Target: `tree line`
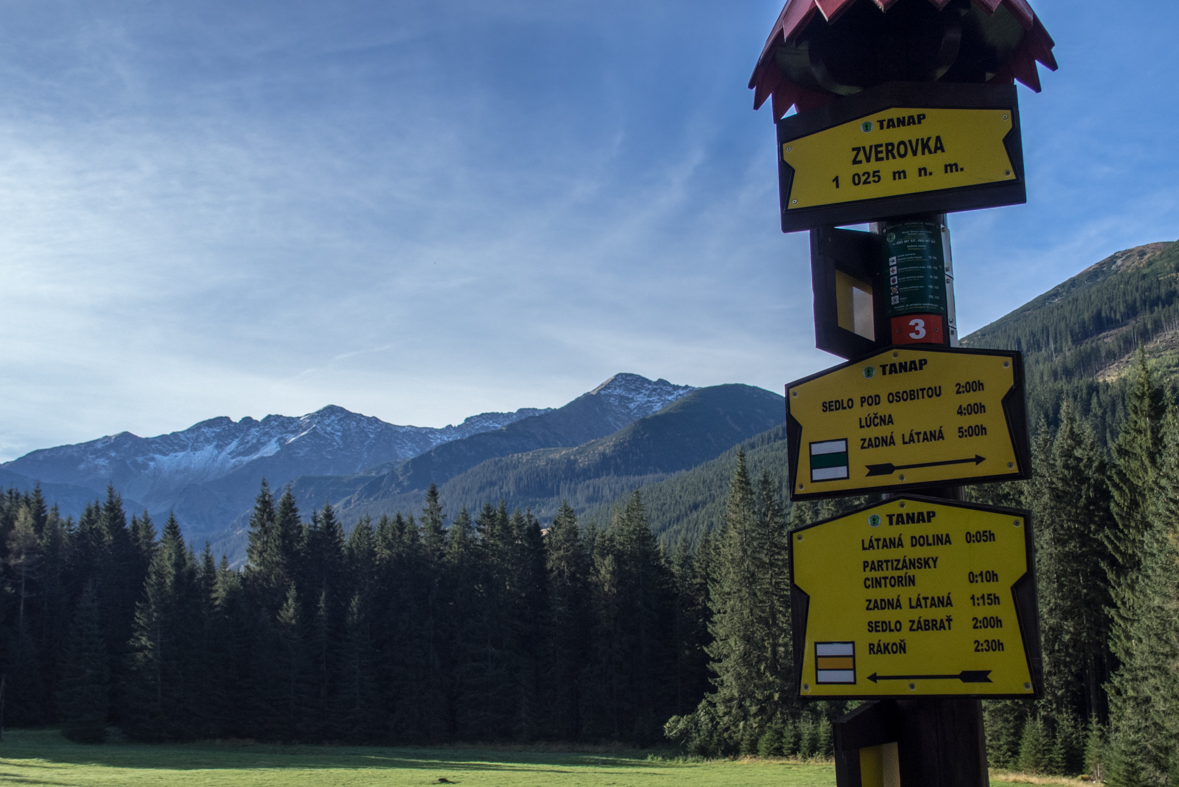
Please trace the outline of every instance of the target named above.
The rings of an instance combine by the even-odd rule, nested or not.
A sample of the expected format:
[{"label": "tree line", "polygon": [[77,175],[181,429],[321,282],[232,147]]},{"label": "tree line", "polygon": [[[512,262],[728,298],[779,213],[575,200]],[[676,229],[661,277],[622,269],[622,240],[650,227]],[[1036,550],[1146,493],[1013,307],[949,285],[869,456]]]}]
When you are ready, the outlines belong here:
[{"label": "tree line", "polygon": [[[419,515],[362,519],[347,533],[330,505],[303,519],[289,490],[276,497],[263,481],[249,522],[247,563],[239,570],[186,543],[177,521],[170,516],[159,532],[147,513],[128,518],[113,487],[73,522],[49,508],[40,491],[8,491],[0,505],[6,721],[9,726],[58,724],[74,740],[101,741],[112,724],[142,742],[238,737],[276,742],[435,743],[454,741],[613,740],[641,745],[665,741],[665,723],[687,745],[715,752],[755,748],[771,721],[794,713],[799,723],[778,732],[774,752],[830,750],[829,718],[804,713],[786,697],[789,663],[786,516],[768,474],[755,494],[740,454],[723,526],[694,546],[665,550],[652,535],[639,492],[613,513],[609,526],[581,525],[567,504],[544,530],[532,514],[486,504],[472,517],[464,508],[448,522],[437,489],[431,486]],[[685,724],[709,695],[708,735],[684,736]],[[764,658],[752,667],[740,663],[758,637],[773,639]],[[760,685],[752,705],[745,692]]]}]

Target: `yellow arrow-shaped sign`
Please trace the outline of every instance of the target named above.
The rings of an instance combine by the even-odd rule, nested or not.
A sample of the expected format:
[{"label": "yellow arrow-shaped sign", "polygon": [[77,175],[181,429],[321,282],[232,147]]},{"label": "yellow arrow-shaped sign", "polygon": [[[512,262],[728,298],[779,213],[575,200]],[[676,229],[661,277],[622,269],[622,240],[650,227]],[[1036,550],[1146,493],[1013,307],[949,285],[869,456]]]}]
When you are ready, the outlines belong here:
[{"label": "yellow arrow-shaped sign", "polygon": [[950,212],[1021,203],[1026,201],[1017,96],[1012,86],[898,82],[885,84],[779,120],[777,137],[782,227],[786,232],[828,225],[840,226],[902,215]]},{"label": "yellow arrow-shaped sign", "polygon": [[946,695],[1036,697],[1041,674],[1037,608],[1028,511],[989,507],[911,496],[904,496],[790,533],[796,629],[794,633],[797,688],[802,697],[922,697]]},{"label": "yellow arrow-shaped sign", "polygon": [[1017,178],[1003,142],[1013,126],[1011,109],[952,109],[899,107],[887,109],[781,144],[781,160],[794,170],[786,211],[857,201],[1012,181]]},{"label": "yellow arrow-shaped sign", "polygon": [[787,424],[789,433],[791,496],[793,500],[996,480],[1027,478],[1029,454],[1021,357],[1018,352],[948,348],[931,345],[910,345],[891,348],[787,385]]}]

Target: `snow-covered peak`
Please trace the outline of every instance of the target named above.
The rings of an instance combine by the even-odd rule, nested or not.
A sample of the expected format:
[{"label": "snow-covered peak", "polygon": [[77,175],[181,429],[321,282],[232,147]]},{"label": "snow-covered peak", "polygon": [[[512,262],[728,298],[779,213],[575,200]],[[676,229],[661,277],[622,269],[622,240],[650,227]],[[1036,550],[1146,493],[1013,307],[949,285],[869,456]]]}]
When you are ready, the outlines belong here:
[{"label": "snow-covered peak", "polygon": [[495,431],[524,418],[540,415],[550,412],[553,408],[522,408],[512,413],[500,413],[496,412],[484,413],[468,417],[458,427],[448,426],[447,429],[467,430],[471,434],[487,431]]},{"label": "snow-covered peak", "polygon": [[621,409],[636,418],[644,417],[657,412],[673,402],[696,389],[691,386],[683,386],[675,385],[662,378],[654,381],[633,373],[618,373],[607,380],[588,394],[601,397],[607,401],[615,408]]}]

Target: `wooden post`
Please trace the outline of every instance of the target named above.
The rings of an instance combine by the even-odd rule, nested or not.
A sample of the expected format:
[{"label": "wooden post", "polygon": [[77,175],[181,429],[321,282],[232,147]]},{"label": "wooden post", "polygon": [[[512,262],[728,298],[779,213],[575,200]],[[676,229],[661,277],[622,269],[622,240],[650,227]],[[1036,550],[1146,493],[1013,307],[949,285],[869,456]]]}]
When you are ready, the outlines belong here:
[{"label": "wooden post", "polygon": [[[989,787],[989,780],[981,701],[976,699],[892,699],[866,703],[833,724],[837,787]],[[872,232],[882,235],[891,227],[909,220],[935,223],[944,239],[945,270],[929,270],[924,273],[928,281],[940,281],[945,288],[932,299],[944,304],[944,319],[938,332],[928,331],[919,339],[908,337],[909,343],[931,343],[956,346],[956,320],[950,251],[944,213],[891,219],[871,224]],[[879,347],[885,346],[896,340],[889,316],[890,289],[884,286],[876,301]],[[960,501],[965,498],[963,486],[948,486],[923,491],[928,496]],[[863,752],[895,743],[896,757],[895,768],[887,758],[880,759],[877,751],[867,756]],[[880,763],[879,767],[863,767],[869,763]],[[883,282],[890,280],[886,269]],[[895,496],[886,492],[883,499]]]}]

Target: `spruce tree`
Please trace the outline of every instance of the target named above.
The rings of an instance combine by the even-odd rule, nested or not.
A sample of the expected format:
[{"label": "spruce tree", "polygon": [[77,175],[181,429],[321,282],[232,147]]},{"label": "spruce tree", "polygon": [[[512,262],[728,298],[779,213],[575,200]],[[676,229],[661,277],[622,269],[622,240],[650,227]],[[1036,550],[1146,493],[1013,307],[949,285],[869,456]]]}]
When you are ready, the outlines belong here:
[{"label": "spruce tree", "polygon": [[49,517],[49,509],[39,481],[35,485],[33,491],[27,495],[26,502],[34,519],[34,530],[38,538],[42,538],[44,529]]},{"label": "spruce tree", "polygon": [[785,523],[771,479],[764,476],[760,484],[760,507],[748,478],[744,453],[739,451],[726,505],[724,536],[718,547],[717,570],[709,595],[713,615],[710,630],[713,640],[708,647],[715,691],[704,700],[733,747],[752,749],[771,723],[782,721],[788,710],[790,663],[790,645],[787,634],[789,615],[789,590]]},{"label": "spruce tree", "polygon": [[342,739],[356,743],[370,743],[377,732],[378,712],[374,662],[376,657],[372,647],[371,620],[362,597],[357,593],[350,601],[344,628],[345,638],[342,649],[339,690],[334,699],[334,728]]},{"label": "spruce tree", "polygon": [[[274,647],[263,638],[274,630],[270,623],[247,598],[240,573],[229,569],[227,560],[216,571],[212,592],[213,606],[209,621],[208,710],[212,737],[267,738],[261,731],[275,704],[275,664],[266,664],[266,671],[255,680],[251,670],[253,656],[260,652],[274,653]],[[257,625],[261,616],[264,625]]]},{"label": "spruce tree", "polygon": [[1106,716],[1104,686],[1109,678],[1111,657],[1108,648],[1110,592],[1107,577],[1102,569],[1111,560],[1107,544],[1113,524],[1105,458],[1093,435],[1075,418],[1072,407],[1066,404],[1060,414],[1060,424],[1045,468],[1033,484],[1037,494],[1035,515],[1037,571],[1046,686],[1045,709],[1052,718]]},{"label": "spruce tree", "polygon": [[[1137,373],[1128,402],[1128,413],[1113,449],[1114,459],[1110,475],[1115,524],[1106,540],[1112,557],[1108,570],[1112,600],[1109,645],[1118,665],[1110,683],[1111,729],[1108,765],[1110,784],[1131,785],[1165,773],[1167,748],[1151,743],[1156,733],[1150,727],[1158,671],[1166,666],[1166,656],[1160,651],[1159,640],[1172,613],[1159,615],[1159,573],[1157,561],[1166,551],[1170,491],[1171,481],[1163,476],[1159,461],[1167,459],[1160,451],[1165,401],[1140,352]],[[1161,569],[1164,575],[1174,572],[1174,564]]]},{"label": "spruce tree", "polygon": [[279,500],[276,512],[276,525],[278,550],[281,561],[281,574],[284,579],[284,600],[286,585],[297,580],[302,567],[305,544],[303,540],[303,528],[295,499],[289,485]]},{"label": "spruce tree", "polygon": [[258,595],[260,603],[271,612],[276,612],[284,601],[290,580],[287,570],[285,551],[280,532],[273,496],[265,479],[262,479],[260,487],[249,522],[246,571],[247,581]]},{"label": "spruce tree", "polygon": [[129,650],[123,728],[130,737],[139,740],[178,740],[192,737],[196,730],[193,695],[202,691],[197,672],[200,661],[197,648],[203,623],[195,568],[175,517],[169,515],[145,582],[144,595],[137,607]]},{"label": "spruce tree", "polygon": [[427,493],[420,526],[421,561],[419,565],[422,599],[421,612],[423,659],[418,710],[423,723],[422,731],[429,742],[439,742],[445,739],[447,727],[446,689],[449,670],[446,609],[447,596],[445,519],[437,487],[432,483]]},{"label": "spruce tree", "polygon": [[623,509],[616,513],[609,529],[597,537],[594,553],[593,590],[596,637],[592,670],[594,686],[589,690],[595,702],[589,710],[592,734],[647,742],[657,738],[671,706],[671,687],[668,674],[661,667],[674,653],[671,626],[674,607],[670,571],[650,529],[640,493],[634,492]]},{"label": "spruce tree", "polygon": [[[1161,437],[1161,451],[1148,503],[1150,507],[1143,536],[1142,563],[1134,582],[1132,615],[1123,614],[1127,599],[1119,595],[1122,628],[1115,643],[1121,663],[1111,682],[1111,702],[1113,706],[1113,731],[1111,737],[1110,780],[1125,782],[1135,777],[1162,783],[1179,751],[1179,576],[1179,414],[1172,410],[1166,417]],[[1141,749],[1128,761],[1135,746]]]},{"label": "spruce tree", "polygon": [[767,712],[772,721],[785,714],[791,689],[793,665],[791,632],[791,588],[789,568],[789,537],[785,514],[778,495],[777,486],[767,471],[762,473],[758,487],[758,540],[760,544],[762,576],[761,587],[765,638],[762,647],[763,662],[760,669],[768,699]]},{"label": "spruce tree", "polygon": [[1086,774],[1095,781],[1105,781],[1106,741],[1105,743],[1104,729],[1095,716],[1090,718],[1085,740],[1084,757],[1083,767]]},{"label": "spruce tree", "polygon": [[533,740],[542,733],[546,722],[541,704],[544,693],[544,635],[547,628],[549,615],[546,561],[542,534],[539,522],[529,511],[522,514],[518,510],[513,517],[513,523],[519,542],[520,558],[515,576],[513,626],[516,631],[516,673],[517,677],[515,729],[517,740]]},{"label": "spruce tree", "polygon": [[517,690],[516,653],[518,632],[514,628],[513,576],[520,559],[520,544],[505,505],[503,501],[495,510],[486,502],[475,521],[475,527],[480,539],[481,563],[478,580],[480,597],[473,626],[478,646],[470,661],[471,688],[469,694],[471,723],[481,739],[505,738],[514,728]]},{"label": "spruce tree", "polygon": [[993,767],[1006,768],[1015,768],[1017,761],[1024,728],[1034,707],[1028,702],[1021,700],[988,700],[983,703],[986,746],[989,761]]},{"label": "spruce tree", "polygon": [[273,707],[274,716],[270,718],[268,726],[279,739],[286,741],[297,741],[307,732],[304,727],[312,701],[312,690],[309,677],[309,661],[304,633],[305,626],[296,587],[292,585],[274,623],[278,647],[273,654],[273,659],[259,660],[254,665],[255,675],[273,670],[279,684],[277,701]]},{"label": "spruce tree", "polygon": [[551,722],[555,736],[562,740],[576,740],[581,737],[581,709],[586,658],[591,636],[587,593],[588,587],[589,556],[584,545],[574,510],[563,500],[561,506],[544,540],[548,587],[550,595],[548,676]]},{"label": "spruce tree", "polygon": [[100,573],[109,555],[109,537],[100,520],[100,509],[97,503],[87,503],[70,537],[69,564],[66,573],[69,583],[68,594],[71,598],[78,599],[87,582],[94,582],[97,588]]},{"label": "spruce tree", "polygon": [[701,570],[697,555],[692,553],[685,538],[681,538],[678,542],[671,561],[672,578],[675,598],[674,639],[675,654],[673,711],[677,714],[690,713],[708,689],[708,659],[704,649],[709,621],[707,579]]},{"label": "spruce tree", "polygon": [[1142,546],[1160,443],[1160,432],[1166,408],[1165,392],[1156,382],[1146,360],[1145,353],[1140,347],[1133,381],[1127,404],[1127,416],[1112,447],[1114,461],[1111,470],[1112,508],[1118,527],[1109,545],[1117,562],[1117,573],[1123,577],[1130,575],[1142,564]]},{"label": "spruce tree", "polygon": [[1142,589],[1147,602],[1141,630],[1134,639],[1145,643],[1145,648],[1137,654],[1148,659],[1147,676],[1151,698],[1150,720],[1155,734],[1151,742],[1152,755],[1161,772],[1172,773],[1179,762],[1179,413],[1172,409],[1165,420],[1162,437],[1162,453],[1152,505],[1147,543],[1148,558],[1143,573]]},{"label": "spruce tree", "polygon": [[381,656],[377,665],[377,684],[384,716],[383,733],[390,739],[405,742],[422,740],[420,716],[421,607],[420,533],[412,520],[398,513],[391,519],[382,515],[376,529],[377,577],[376,598],[371,608],[374,616],[374,648]]},{"label": "spruce tree", "polygon": [[1021,739],[1017,763],[1017,769],[1025,773],[1036,774],[1048,772],[1049,768],[1052,743],[1049,732],[1044,723],[1042,718],[1035,716],[1028,720]]},{"label": "spruce tree", "polygon": [[157,545],[157,533],[149,514],[146,509],[141,516],[133,516],[129,528],[129,535],[131,543],[131,569],[134,575],[146,577],[152,561]]},{"label": "spruce tree", "polygon": [[108,657],[101,625],[98,595],[94,583],[90,582],[85,586],[71,626],[58,692],[58,707],[63,727],[63,734],[71,740],[88,743],[100,743],[105,740],[109,701],[110,679]]},{"label": "spruce tree", "polygon": [[448,530],[445,570],[447,577],[446,602],[449,613],[445,619],[448,647],[448,659],[446,670],[447,733],[452,740],[478,740],[471,712],[475,669],[480,643],[477,625],[480,601],[480,553],[473,522],[467,510],[462,508]]},{"label": "spruce tree", "polygon": [[30,597],[36,591],[40,574],[41,550],[32,512],[28,504],[22,504],[19,508],[12,528],[6,540],[6,562],[13,578],[12,583],[17,605],[17,627],[24,626],[26,622],[26,607],[31,611],[32,603]]},{"label": "spruce tree", "polygon": [[358,522],[348,537],[345,550],[345,570],[346,586],[354,597],[358,594],[367,599],[371,597],[376,579],[376,563],[377,559],[375,535],[369,515],[365,515]]},{"label": "spruce tree", "polygon": [[1113,459],[1109,476],[1112,497],[1111,506],[1115,524],[1107,536],[1107,545],[1112,557],[1109,565],[1110,581],[1115,604],[1112,636],[1114,652],[1120,656],[1126,652],[1129,645],[1125,638],[1134,618],[1139,570],[1143,563],[1151,495],[1154,487],[1158,457],[1159,435],[1166,406],[1163,390],[1156,384],[1145,359],[1145,354],[1140,349],[1135,377],[1127,405],[1127,416],[1112,447]]},{"label": "spruce tree", "polygon": [[50,509],[41,533],[41,595],[36,600],[37,615],[33,627],[33,634],[38,651],[41,672],[45,685],[44,717],[55,721],[58,717],[54,699],[65,654],[74,607],[70,594],[70,567],[68,522],[60,517],[58,510],[55,506]]},{"label": "spruce tree", "polygon": [[123,708],[117,701],[127,662],[128,643],[130,639],[137,605],[143,591],[146,576],[131,538],[121,496],[110,485],[99,512],[100,526],[105,533],[107,548],[105,559],[98,572],[98,590],[108,653],[112,693],[110,706],[113,721],[120,722]]}]

